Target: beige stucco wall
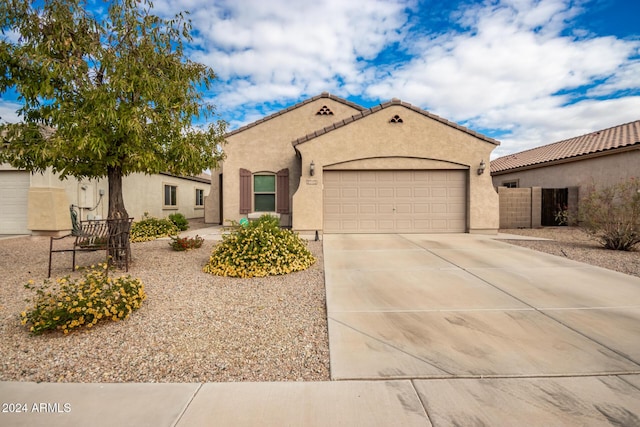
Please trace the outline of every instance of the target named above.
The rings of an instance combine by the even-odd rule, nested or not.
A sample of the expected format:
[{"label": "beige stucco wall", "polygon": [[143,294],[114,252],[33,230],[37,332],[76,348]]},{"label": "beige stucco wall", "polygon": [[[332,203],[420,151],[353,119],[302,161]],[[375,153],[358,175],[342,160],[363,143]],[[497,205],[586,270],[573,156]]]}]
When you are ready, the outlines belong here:
[{"label": "beige stucco wall", "polygon": [[[289,189],[290,207],[292,202],[292,196],[297,189],[302,170],[300,161],[291,143],[292,141],[357,113],[357,109],[327,97],[318,99],[298,107],[227,137],[227,143],[224,147],[226,158],[222,166],[223,182],[223,210],[222,217],[223,221],[238,220],[246,215],[239,213],[239,171],[242,167],[254,173],[261,172],[275,173],[284,168],[289,168]],[[212,180],[211,200],[207,200],[207,211],[206,220],[213,222],[221,216],[217,211],[218,203],[214,192],[218,191],[216,176]],[[315,115],[322,106],[326,106],[335,114],[331,115]],[[291,226],[291,215],[281,215],[281,225]]]},{"label": "beige stucco wall", "polygon": [[[153,217],[164,218],[173,213],[182,213],[187,219],[204,217],[204,206],[196,207],[195,202],[196,189],[203,189],[205,198],[210,192],[210,183],[201,182],[173,176],[160,174],[156,175],[132,174],[123,179],[123,197],[128,214],[138,220],[147,212]],[[177,187],[177,206],[164,206],[164,185],[172,185]]]},{"label": "beige stucco wall", "polygon": [[[498,195],[493,187],[488,169],[490,153],[496,146],[403,106],[392,105],[347,125],[319,136],[297,146],[302,158],[303,172],[299,187],[293,198],[293,228],[304,233],[323,229],[323,169],[357,168],[362,169],[377,169],[381,168],[398,169],[468,169],[468,181],[467,228],[469,232],[495,232],[499,226],[498,207]],[[481,160],[487,165],[487,171],[480,176],[476,172]],[[317,168],[314,176],[309,175],[308,165],[313,161]],[[389,123],[390,119],[397,114],[403,119],[403,123]]]},{"label": "beige stucco wall", "polygon": [[[38,189],[39,195],[48,189],[53,193],[62,189],[65,193],[66,197],[66,201],[63,207],[68,216],[69,206],[71,204],[81,207],[81,219],[107,218],[106,192],[108,188],[106,179],[98,180],[93,180],[87,179],[79,180],[72,177],[62,180],[49,169],[43,174],[38,173],[32,174],[31,186],[31,190]],[[98,205],[100,188],[105,191],[105,195],[102,202]],[[88,210],[97,206],[93,211]],[[28,215],[32,215],[31,208]]]},{"label": "beige stucco wall", "polygon": [[593,183],[602,186],[607,186],[634,177],[640,177],[640,149],[606,155],[534,169],[492,176],[493,185],[497,187],[502,185],[506,182],[518,180],[518,187],[563,188],[572,187],[587,187]]},{"label": "beige stucco wall", "polygon": [[[80,180],[71,177],[61,181],[50,169],[42,173],[31,174],[31,184],[28,190],[28,201],[27,220],[29,229],[35,234],[53,234],[70,229],[69,205],[73,204],[80,207],[81,220],[101,218],[106,218],[108,214],[108,179]],[[172,213],[180,212],[190,219],[204,217],[204,207],[195,207],[195,189],[202,189],[206,198],[210,188],[210,183],[166,175],[155,175],[133,174],[123,178],[123,197],[128,214],[138,220],[147,212],[151,215],[160,218],[166,217]],[[177,204],[176,208],[163,206],[165,184],[177,186]],[[100,197],[101,190],[105,195]]]}]

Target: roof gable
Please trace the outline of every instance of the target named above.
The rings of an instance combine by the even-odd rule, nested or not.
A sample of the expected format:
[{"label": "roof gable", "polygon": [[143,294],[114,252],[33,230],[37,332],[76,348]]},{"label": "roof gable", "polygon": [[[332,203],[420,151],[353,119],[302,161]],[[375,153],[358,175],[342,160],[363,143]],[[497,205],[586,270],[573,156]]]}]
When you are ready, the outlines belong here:
[{"label": "roof gable", "polygon": [[348,106],[360,111],[364,110],[364,107],[334,95],[327,92],[324,92],[319,95],[312,97],[294,105],[262,118],[256,121],[229,132],[225,134],[225,138],[246,130],[294,110],[320,99],[330,99]]},{"label": "roof gable", "polygon": [[373,107],[368,109],[363,109],[357,114],[343,120],[338,121],[329,126],[292,141],[293,147],[311,140],[319,136],[357,121],[369,115],[377,112],[389,107],[399,105],[409,109],[451,127],[471,135],[482,140],[496,145],[500,145],[499,141],[485,136],[479,133],[438,116],[406,102],[395,98],[390,101]]},{"label": "roof gable", "polygon": [[491,161],[491,173],[511,171],[523,168],[547,166],[546,164],[591,154],[609,151],[640,144],[640,120],[632,122],[572,138],[513,154],[507,155]]}]

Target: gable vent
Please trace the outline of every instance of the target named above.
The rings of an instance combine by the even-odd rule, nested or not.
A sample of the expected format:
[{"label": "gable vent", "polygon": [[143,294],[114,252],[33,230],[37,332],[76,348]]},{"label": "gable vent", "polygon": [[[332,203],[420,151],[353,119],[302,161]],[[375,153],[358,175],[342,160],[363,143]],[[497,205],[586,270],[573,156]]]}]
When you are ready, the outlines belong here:
[{"label": "gable vent", "polygon": [[403,123],[403,119],[398,115],[395,115],[395,116],[391,118],[390,123]]},{"label": "gable vent", "polygon": [[333,112],[326,106],[322,106],[322,108],[315,114],[318,115],[333,115]]}]

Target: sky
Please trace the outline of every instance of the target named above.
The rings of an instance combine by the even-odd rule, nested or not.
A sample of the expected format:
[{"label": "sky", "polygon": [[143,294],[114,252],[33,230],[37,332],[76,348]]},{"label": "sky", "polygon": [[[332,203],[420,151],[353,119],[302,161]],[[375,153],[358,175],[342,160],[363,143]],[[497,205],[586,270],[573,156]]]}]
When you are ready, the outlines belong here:
[{"label": "sky", "polygon": [[[636,24],[640,11],[639,0],[211,0],[154,0],[154,12],[168,18],[181,11],[189,11],[195,38],[186,48],[189,58],[212,67],[219,78],[205,95],[232,130],[326,91],[367,108],[397,98],[500,141],[491,158],[497,157],[640,119],[640,25]],[[0,118],[15,117],[16,102],[6,93],[0,101]]]}]

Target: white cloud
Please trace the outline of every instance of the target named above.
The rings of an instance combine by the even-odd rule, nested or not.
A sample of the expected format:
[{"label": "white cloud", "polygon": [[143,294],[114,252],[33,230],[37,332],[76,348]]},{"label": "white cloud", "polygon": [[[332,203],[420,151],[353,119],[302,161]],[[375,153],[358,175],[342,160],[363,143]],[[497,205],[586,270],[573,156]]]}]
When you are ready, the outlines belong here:
[{"label": "white cloud", "polygon": [[[498,153],[555,141],[557,136],[568,137],[583,129],[595,130],[599,124],[614,125],[631,114],[620,114],[616,106],[636,105],[636,98],[607,102],[594,102],[590,97],[607,97],[613,93],[640,87],[640,64],[629,59],[638,56],[638,42],[607,37],[596,37],[569,27],[567,23],[582,12],[580,3],[563,0],[507,0],[474,5],[458,15],[458,23],[466,31],[412,34],[408,14],[401,3],[361,2],[290,2],[285,0],[266,3],[243,2],[243,8],[236,7],[237,3],[218,3],[218,9],[198,9],[194,23],[200,30],[201,50],[194,54],[195,59],[210,64],[224,81],[216,95],[216,103],[224,109],[297,99],[327,91],[343,96],[363,94],[376,101],[398,97],[448,118],[478,129],[511,131]],[[370,60],[396,42],[413,55],[411,61],[394,64],[373,64]],[[237,120],[241,125],[260,116],[255,109]],[[585,99],[578,103],[568,93],[577,90]],[[606,82],[593,87],[594,80]],[[599,110],[597,118],[588,113]]]},{"label": "white cloud", "polygon": [[[221,77],[212,95],[219,112],[229,112],[232,129],[278,110],[282,105],[327,91],[343,96],[359,95],[377,102],[397,97],[477,130],[504,135],[503,144],[495,153],[504,154],[632,120],[632,111],[638,111],[638,98],[631,97],[600,101],[640,87],[639,41],[599,37],[573,25],[590,0],[492,0],[474,2],[446,17],[453,25],[431,28],[420,20],[439,12],[423,2],[369,0],[365,1],[319,0],[315,1],[263,0],[220,0],[213,5],[191,0],[172,2],[162,0],[155,10],[189,9],[197,35],[197,45],[191,56],[196,60],[210,65]],[[375,58],[386,50],[391,49],[391,59],[382,64]],[[394,64],[394,53],[400,53],[400,60]]]},{"label": "white cloud", "polygon": [[621,98],[602,100],[585,100],[571,105],[565,106],[554,104],[555,100],[550,98],[538,100],[529,105],[520,105],[512,107],[507,111],[493,113],[498,119],[487,117],[486,121],[503,120],[515,124],[510,128],[511,134],[501,139],[501,146],[492,153],[493,158],[521,151],[541,145],[559,141],[603,129],[634,121],[639,119],[638,112],[640,108],[640,96],[630,96]]},{"label": "white cloud", "polygon": [[[640,64],[630,59],[638,55],[639,42],[608,37],[578,37],[565,35],[568,20],[581,11],[566,0],[504,0],[500,2],[475,7],[462,14],[459,23],[469,28],[464,32],[449,32],[417,40],[413,50],[415,57],[406,64],[399,64],[393,72],[368,88],[367,93],[372,98],[399,97],[455,121],[462,122],[475,128],[512,131],[510,137],[496,153],[505,153],[556,141],[558,136],[569,137],[584,129],[597,130],[600,125],[611,126],[632,118],[634,110],[618,110],[623,107],[640,111],[638,98],[603,101],[591,100],[591,96],[608,96],[615,92],[640,88]],[[605,80],[604,84],[593,87],[594,81]]]},{"label": "white cloud", "polygon": [[[219,77],[212,91],[206,95],[234,129],[304,98],[328,91],[344,97],[361,96],[377,103],[397,97],[481,132],[498,134],[503,144],[495,153],[505,154],[637,119],[640,108],[640,40],[597,36],[574,24],[591,0],[491,0],[469,2],[465,9],[446,16],[429,2],[417,0],[269,0],[218,0],[211,2],[196,0],[159,0],[154,3],[154,12],[167,16],[189,9],[196,37],[187,50],[191,58],[211,66]],[[0,99],[0,116],[15,117],[16,104],[8,106]],[[449,19],[449,27],[430,26],[433,17],[441,23]]]},{"label": "white cloud", "polygon": [[[590,89],[586,94],[594,97],[605,96],[618,92],[622,92],[635,89],[636,91],[640,90],[640,59],[630,61],[620,64],[620,65],[614,74],[613,74],[603,83]],[[640,52],[634,56],[640,57]]]},{"label": "white cloud", "polygon": [[156,9],[168,14],[171,9],[190,8],[194,27],[197,31],[198,48],[191,53],[193,59],[211,66],[215,70],[221,81],[217,87],[216,102],[221,108],[235,108],[242,105],[282,100],[295,100],[301,96],[313,96],[325,90],[345,96],[355,93],[360,94],[365,83],[364,77],[372,74],[365,69],[369,60],[374,59],[384,47],[400,39],[403,28],[408,23],[407,2],[399,0],[370,0],[358,2],[338,0],[299,1],[281,0],[264,1],[260,0],[221,0],[212,5],[185,0],[181,2],[155,2]]},{"label": "white cloud", "polygon": [[17,123],[21,120],[16,111],[21,108],[21,105],[13,102],[8,102],[0,98],[0,123]]}]

